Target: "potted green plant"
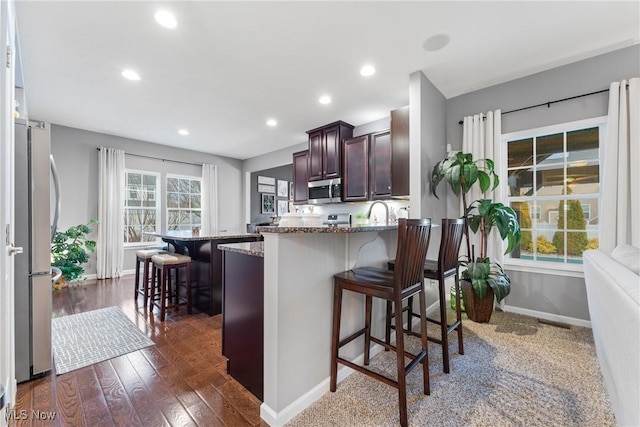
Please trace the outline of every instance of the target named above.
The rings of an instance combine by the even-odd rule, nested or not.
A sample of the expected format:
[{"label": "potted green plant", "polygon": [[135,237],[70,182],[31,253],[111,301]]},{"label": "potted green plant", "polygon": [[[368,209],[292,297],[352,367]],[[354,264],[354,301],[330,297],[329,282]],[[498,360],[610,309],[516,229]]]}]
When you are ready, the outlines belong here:
[{"label": "potted green plant", "polygon": [[[465,309],[469,318],[479,322],[488,322],[492,313],[494,297],[499,302],[510,293],[510,281],[508,276],[497,262],[492,261],[487,253],[489,235],[495,227],[503,240],[507,240],[506,255],[519,246],[521,238],[521,231],[515,211],[511,208],[486,197],[488,191],[493,191],[500,183],[494,168],[494,162],[490,159],[473,159],[473,154],[456,151],[449,153],[446,158],[436,164],[432,173],[431,184],[432,193],[438,198],[436,191],[438,184],[445,179],[455,195],[461,197],[467,229],[465,234],[466,238],[467,256],[460,263],[464,269],[461,274],[462,282],[462,292]],[[479,232],[480,242],[480,250],[477,258],[470,242],[469,229],[475,233]],[[467,194],[477,183],[482,194],[482,199],[467,203]]]},{"label": "potted green plant", "polygon": [[62,277],[60,278],[63,282],[54,283],[54,288],[61,288],[65,286],[64,282],[74,281],[81,277],[84,271],[83,265],[89,260],[89,252],[94,252],[96,247],[96,242],[92,240],[87,239],[87,235],[91,232],[91,226],[97,224],[97,220],[92,220],[87,224],[74,225],[64,232],[60,231],[56,232],[51,247],[51,265],[58,268],[62,271]]}]

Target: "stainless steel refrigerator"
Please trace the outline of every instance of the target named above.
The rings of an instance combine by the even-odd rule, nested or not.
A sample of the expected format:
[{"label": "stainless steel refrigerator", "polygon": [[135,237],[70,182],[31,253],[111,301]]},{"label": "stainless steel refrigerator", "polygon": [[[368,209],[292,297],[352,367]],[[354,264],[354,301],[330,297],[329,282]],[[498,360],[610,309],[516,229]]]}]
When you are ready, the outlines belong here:
[{"label": "stainless steel refrigerator", "polygon": [[51,188],[58,188],[53,159],[50,153],[50,131],[49,124],[15,119],[15,245],[23,248],[23,253],[15,257],[15,342],[16,380],[21,382],[36,378],[52,370],[51,318],[52,314],[52,288],[51,284],[50,243],[57,219],[58,193]]}]

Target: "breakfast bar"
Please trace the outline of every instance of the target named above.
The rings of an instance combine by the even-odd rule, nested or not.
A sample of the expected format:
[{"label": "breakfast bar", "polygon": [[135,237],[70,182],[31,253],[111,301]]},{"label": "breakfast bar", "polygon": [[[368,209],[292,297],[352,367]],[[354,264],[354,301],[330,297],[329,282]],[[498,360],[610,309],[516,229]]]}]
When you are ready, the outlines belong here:
[{"label": "breakfast bar", "polygon": [[260,234],[256,234],[234,231],[221,230],[203,235],[189,231],[170,231],[166,233],[147,233],[154,236],[159,237],[165,242],[173,246],[175,252],[192,257],[191,271],[193,295],[192,303],[194,308],[210,315],[215,315],[222,312],[222,252],[217,248],[217,244],[247,242],[254,242],[262,239]]},{"label": "breakfast bar", "polygon": [[[264,237],[264,386],[261,416],[271,427],[283,425],[329,390],[331,328],[332,324],[333,274],[356,267],[367,266],[385,267],[388,260],[395,256],[398,225],[362,226],[345,225],[314,227],[257,227]],[[346,292],[343,301],[343,316],[342,327],[344,331],[355,330],[363,325],[364,300]],[[374,301],[372,330],[376,335],[383,334],[385,306],[379,301]],[[343,348],[343,354],[349,358],[356,358],[364,351],[361,337]],[[343,368],[339,373],[339,381],[351,372],[350,368]]]}]

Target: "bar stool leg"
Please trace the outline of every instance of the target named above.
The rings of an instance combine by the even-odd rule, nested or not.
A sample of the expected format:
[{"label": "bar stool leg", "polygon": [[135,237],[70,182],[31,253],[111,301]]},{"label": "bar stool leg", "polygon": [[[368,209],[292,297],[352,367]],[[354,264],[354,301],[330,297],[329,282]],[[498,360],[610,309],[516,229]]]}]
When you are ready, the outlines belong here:
[{"label": "bar stool leg", "polygon": [[161,322],[164,322],[165,318],[166,305],[167,293],[167,286],[170,286],[171,283],[170,278],[167,277],[168,273],[166,266],[162,266],[162,269],[160,274],[161,288],[161,309],[160,318]]},{"label": "bar stool leg", "polygon": [[404,357],[404,339],[403,328],[402,303],[399,297],[394,302],[395,315],[396,337],[397,374],[398,392],[399,401],[400,423],[402,427],[407,427],[408,424],[406,393],[406,381]]},{"label": "bar stool leg", "polygon": [[138,292],[140,283],[140,261],[138,257],[136,257],[135,279],[134,292],[134,301],[137,303]]},{"label": "bar stool leg", "polygon": [[187,300],[187,312],[188,314],[192,314],[192,306],[191,295],[192,291],[191,286],[191,264],[189,263],[188,262],[185,268],[186,270],[186,288],[187,296],[186,294]]},{"label": "bar stool leg", "polygon": [[456,317],[458,324],[457,328],[458,336],[458,340],[459,354],[463,355],[464,353],[461,317],[461,303],[460,298],[459,279],[456,273],[455,280],[456,306]]},{"label": "bar stool leg", "polygon": [[[143,306],[146,310],[149,297],[149,270],[151,262],[151,260],[147,258],[144,262],[143,275],[143,287],[144,299]],[[137,268],[138,266],[138,261],[137,263]]]},{"label": "bar stool leg", "polygon": [[334,283],[333,319],[332,344],[331,355],[332,353],[330,380],[330,392],[336,392],[337,382],[338,348],[340,331],[342,296],[343,290],[341,286]]},{"label": "bar stool leg", "polygon": [[364,361],[364,365],[369,365],[370,359],[370,350],[371,328],[372,306],[372,297],[366,294],[365,299],[365,338]]},{"label": "bar stool leg", "polygon": [[443,370],[446,374],[450,372],[449,354],[448,331],[448,327],[446,307],[445,290],[445,278],[441,275],[438,280],[439,284],[439,294],[441,338],[441,342],[443,358]]}]

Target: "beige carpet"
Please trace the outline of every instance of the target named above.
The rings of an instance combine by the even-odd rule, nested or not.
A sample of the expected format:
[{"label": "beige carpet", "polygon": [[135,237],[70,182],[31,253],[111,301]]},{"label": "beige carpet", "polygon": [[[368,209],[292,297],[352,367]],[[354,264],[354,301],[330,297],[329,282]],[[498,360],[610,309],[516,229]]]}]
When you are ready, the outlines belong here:
[{"label": "beige carpet", "polygon": [[[417,426],[615,426],[615,422],[605,390],[596,356],[591,329],[573,326],[569,329],[543,324],[530,317],[495,311],[489,324],[480,324],[469,321],[463,315],[464,355],[457,355],[457,339],[451,334],[450,347],[453,352],[450,375],[442,372],[441,348],[438,344],[429,343],[429,358],[431,377],[431,396],[422,394],[422,370],[418,367],[409,374],[408,400],[409,425]],[[335,393],[328,392],[290,422],[287,426],[399,426],[396,389],[356,372],[340,383]],[[377,370],[395,377],[395,353],[382,351],[370,363]],[[414,349],[419,343],[415,338],[408,338]]]}]

